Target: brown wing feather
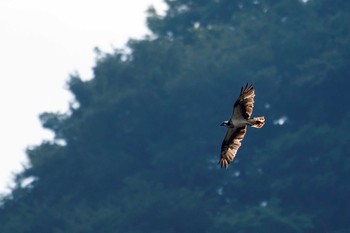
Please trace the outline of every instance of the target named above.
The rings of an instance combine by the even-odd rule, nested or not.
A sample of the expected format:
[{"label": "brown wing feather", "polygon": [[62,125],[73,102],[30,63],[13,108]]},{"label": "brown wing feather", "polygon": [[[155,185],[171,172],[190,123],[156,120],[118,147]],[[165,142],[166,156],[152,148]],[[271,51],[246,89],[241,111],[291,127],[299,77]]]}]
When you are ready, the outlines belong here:
[{"label": "brown wing feather", "polygon": [[245,135],[247,126],[243,126],[245,127],[235,128],[230,128],[228,129],[225,137],[222,143],[221,150],[221,157],[219,162],[221,166],[227,168],[228,166],[233,160],[237,152],[237,151],[241,145],[241,141],[242,141]]},{"label": "brown wing feather", "polygon": [[240,96],[239,96],[234,105],[234,109],[233,111],[232,118],[236,117],[237,118],[241,117],[237,114],[239,114],[243,116],[243,118],[248,119],[251,115],[253,111],[254,104],[254,100],[255,94],[254,88],[252,84],[246,84],[246,86],[241,88]]}]

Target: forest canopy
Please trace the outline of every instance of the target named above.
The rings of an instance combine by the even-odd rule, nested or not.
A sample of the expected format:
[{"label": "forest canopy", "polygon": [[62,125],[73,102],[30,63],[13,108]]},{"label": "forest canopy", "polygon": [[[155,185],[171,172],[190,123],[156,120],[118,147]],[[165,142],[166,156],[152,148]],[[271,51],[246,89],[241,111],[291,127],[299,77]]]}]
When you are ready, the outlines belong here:
[{"label": "forest canopy", "polygon": [[[131,53],[118,48],[112,53],[103,53],[96,57],[93,79],[84,82],[76,73],[68,79],[68,86],[75,99],[67,113],[45,112],[40,117],[43,127],[54,132],[56,138],[26,150],[31,165],[16,176],[16,185],[11,194],[1,199],[0,214],[0,233],[69,232],[73,233],[114,232],[160,232],[165,233],[186,232],[289,233],[350,232],[349,200],[350,154],[348,133],[350,129],[349,83],[350,73],[350,2],[346,0],[311,0],[307,1],[289,0],[166,0],[169,9],[163,17],[149,7],[147,23],[152,35],[140,40],[130,39],[127,45]],[[218,168],[220,146],[226,130],[218,125],[231,115],[232,107],[241,87],[248,82],[253,83],[256,90],[254,114],[265,115],[266,125],[260,130],[249,128],[233,165],[227,170]],[[21,185],[28,179],[33,180],[28,186]]]}]

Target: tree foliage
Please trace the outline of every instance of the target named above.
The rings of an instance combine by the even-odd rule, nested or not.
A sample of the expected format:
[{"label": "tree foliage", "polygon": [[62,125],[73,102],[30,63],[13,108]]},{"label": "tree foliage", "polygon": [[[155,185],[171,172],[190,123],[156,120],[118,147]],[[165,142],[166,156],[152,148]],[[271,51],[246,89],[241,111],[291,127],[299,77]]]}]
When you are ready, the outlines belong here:
[{"label": "tree foliage", "polygon": [[[160,16],[153,8],[149,9],[148,25],[153,33],[152,37],[141,40],[129,40],[130,54],[118,49],[112,54],[100,54],[96,61],[93,80],[84,81],[77,75],[72,75],[67,85],[75,98],[68,113],[44,113],[40,116],[43,126],[55,132],[55,139],[27,150],[31,165],[16,177],[17,185],[9,196],[3,198],[0,210],[0,232],[28,232],[209,232],[283,232],[287,233],[314,232],[348,232],[350,228],[348,209],[350,190],[347,178],[350,174],[350,160],[347,133],[350,129],[350,108],[345,102],[349,97],[348,86],[350,52],[349,1],[310,0],[306,2],[294,0],[235,1],[227,0],[165,0],[169,7],[165,16]],[[265,115],[268,124],[260,130],[249,129],[234,164],[227,170],[219,169],[217,163],[224,130],[217,125],[230,116],[232,104],[238,94],[239,88],[247,82],[253,82],[256,88],[255,114]],[[24,181],[33,178],[31,185],[23,186]]]}]

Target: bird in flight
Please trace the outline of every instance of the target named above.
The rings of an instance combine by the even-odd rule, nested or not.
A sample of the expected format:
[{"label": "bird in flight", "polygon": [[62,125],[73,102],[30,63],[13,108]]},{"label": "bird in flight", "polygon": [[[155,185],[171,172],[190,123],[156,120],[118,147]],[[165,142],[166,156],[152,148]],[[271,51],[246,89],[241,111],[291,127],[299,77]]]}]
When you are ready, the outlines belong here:
[{"label": "bird in flight", "polygon": [[252,84],[246,84],[245,88],[242,86],[240,94],[233,107],[233,112],[231,118],[227,121],[222,122],[221,126],[225,126],[227,129],[227,131],[221,147],[221,157],[219,163],[222,167],[227,168],[234,158],[238,150],[245,135],[248,125],[255,128],[260,128],[264,126],[265,122],[264,116],[251,118],[252,113],[254,105],[254,100],[255,92]]}]

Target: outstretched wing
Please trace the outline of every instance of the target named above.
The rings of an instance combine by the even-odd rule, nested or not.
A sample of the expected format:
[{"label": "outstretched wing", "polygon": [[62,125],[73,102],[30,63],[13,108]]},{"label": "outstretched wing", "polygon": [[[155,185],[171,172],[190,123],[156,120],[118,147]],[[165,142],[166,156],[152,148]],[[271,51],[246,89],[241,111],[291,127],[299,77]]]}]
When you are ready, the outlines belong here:
[{"label": "outstretched wing", "polygon": [[242,118],[247,119],[251,116],[253,110],[254,104],[254,102],[255,92],[252,84],[249,85],[248,82],[245,87],[242,86],[241,90],[240,95],[234,104],[233,113],[231,117],[231,122],[233,122],[233,119],[238,119]]},{"label": "outstretched wing", "polygon": [[219,162],[221,166],[227,168],[228,166],[233,160],[238,150],[241,145],[241,141],[242,141],[244,137],[246,132],[247,126],[242,126],[244,127],[236,128],[228,128],[226,135],[222,143],[221,150],[221,157]]}]

